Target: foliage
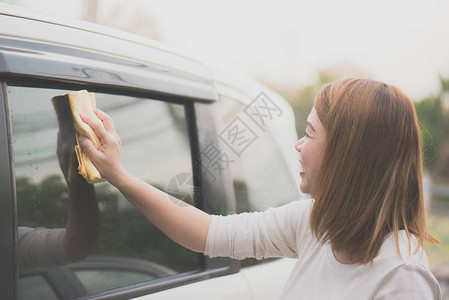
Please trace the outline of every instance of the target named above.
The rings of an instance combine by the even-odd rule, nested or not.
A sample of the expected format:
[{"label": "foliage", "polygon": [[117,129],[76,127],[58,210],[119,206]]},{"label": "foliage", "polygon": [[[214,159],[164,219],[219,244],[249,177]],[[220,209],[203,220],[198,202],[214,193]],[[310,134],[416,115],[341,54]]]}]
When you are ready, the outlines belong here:
[{"label": "foliage", "polygon": [[49,175],[39,184],[32,182],[30,177],[20,177],[16,179],[17,200],[17,206],[19,226],[55,228],[64,228],[67,219],[68,205],[68,194],[67,187],[62,179],[59,175]]},{"label": "foliage", "polygon": [[432,168],[438,160],[438,152],[443,136],[443,115],[441,109],[441,100],[437,97],[427,97],[418,102],[415,102],[415,107],[421,127],[423,140],[423,147],[424,163],[427,168]]},{"label": "foliage", "polygon": [[430,171],[434,180],[438,182],[449,182],[449,112],[444,103],[449,94],[449,78],[440,77],[440,92],[435,96],[429,96],[415,103],[415,106],[422,130],[423,138],[424,163],[426,168]]}]

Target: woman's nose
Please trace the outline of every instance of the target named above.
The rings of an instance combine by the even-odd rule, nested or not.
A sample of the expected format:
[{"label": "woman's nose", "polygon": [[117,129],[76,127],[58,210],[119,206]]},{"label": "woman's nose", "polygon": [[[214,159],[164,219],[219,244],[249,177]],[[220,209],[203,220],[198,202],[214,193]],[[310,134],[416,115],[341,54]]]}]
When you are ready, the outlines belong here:
[{"label": "woman's nose", "polygon": [[301,152],[301,148],[304,140],[304,137],[300,139],[296,142],[295,147],[295,149],[299,152]]}]

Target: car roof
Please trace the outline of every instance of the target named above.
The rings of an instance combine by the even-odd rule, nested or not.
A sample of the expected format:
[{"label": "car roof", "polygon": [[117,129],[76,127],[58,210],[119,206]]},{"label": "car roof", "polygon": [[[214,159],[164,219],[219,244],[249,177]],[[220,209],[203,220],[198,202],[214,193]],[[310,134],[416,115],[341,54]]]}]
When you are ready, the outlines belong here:
[{"label": "car roof", "polygon": [[116,29],[80,20],[42,13],[7,4],[0,4],[0,35],[30,41],[38,41],[53,45],[63,45],[78,49],[91,51],[140,62],[167,69],[204,81],[210,81],[218,90],[240,102],[247,104],[263,91],[282,102],[283,99],[254,80],[225,68],[208,64],[179,49],[174,48],[161,42]]},{"label": "car roof", "polygon": [[[43,23],[52,24],[52,25],[76,29],[82,31],[89,32],[93,34],[106,36],[137,44],[141,44],[153,48],[158,49],[165,52],[170,53],[190,59],[188,53],[183,53],[178,49],[173,48],[168,45],[158,41],[120,30],[98,24],[76,19],[34,11],[29,9],[7,4],[0,3],[0,15],[13,17],[30,20]],[[34,32],[37,38],[41,39],[48,35],[47,40],[53,40],[51,35],[47,32],[41,33],[43,32]],[[81,47],[89,48],[88,41],[82,40],[78,40],[71,42]],[[7,28],[0,31],[3,32],[8,32]]]}]

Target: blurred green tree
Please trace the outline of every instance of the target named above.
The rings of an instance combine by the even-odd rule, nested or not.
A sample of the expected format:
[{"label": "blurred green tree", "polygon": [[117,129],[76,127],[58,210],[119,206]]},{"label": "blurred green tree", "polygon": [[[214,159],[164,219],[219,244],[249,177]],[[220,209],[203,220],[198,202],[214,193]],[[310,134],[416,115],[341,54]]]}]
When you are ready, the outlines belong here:
[{"label": "blurred green tree", "polygon": [[433,178],[437,182],[449,182],[449,78],[440,77],[440,90],[437,95],[427,97],[415,103],[415,106],[422,131],[423,137],[423,142],[424,164]]},{"label": "blurred green tree", "polygon": [[39,183],[33,183],[30,177],[18,177],[16,181],[17,199],[17,206],[19,226],[54,228],[65,228],[68,211],[68,193],[67,188],[61,176],[55,174],[47,176]]},{"label": "blurred green tree", "polygon": [[280,94],[289,102],[293,109],[295,117],[296,125],[296,129],[299,137],[303,137],[305,130],[307,117],[313,107],[313,102],[316,94],[319,89],[324,85],[337,79],[338,78],[334,75],[324,71],[323,71],[318,73],[318,79],[316,83],[306,86],[300,89],[293,90],[287,91],[281,91]]},{"label": "blurred green tree", "polygon": [[435,165],[437,161],[438,151],[443,135],[443,116],[441,108],[441,102],[439,97],[429,96],[415,103],[415,107],[422,132],[423,142],[423,146],[424,164],[428,169],[432,169]]}]

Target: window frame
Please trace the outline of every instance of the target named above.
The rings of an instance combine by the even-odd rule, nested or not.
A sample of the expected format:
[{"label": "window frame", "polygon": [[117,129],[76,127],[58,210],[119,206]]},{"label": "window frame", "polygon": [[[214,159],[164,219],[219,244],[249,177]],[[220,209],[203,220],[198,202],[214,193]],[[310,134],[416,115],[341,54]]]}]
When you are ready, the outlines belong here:
[{"label": "window frame", "polygon": [[[225,274],[233,273],[236,269],[229,259],[215,259],[212,264],[212,260],[203,255],[198,253],[197,269],[192,271],[131,285],[92,294],[86,295],[86,299],[110,299],[128,297],[135,297],[156,292]],[[201,168],[198,164],[194,163],[194,159],[200,156],[200,147],[198,141],[198,135],[196,121],[194,102],[189,101],[183,103],[177,99],[173,102],[165,99],[164,102],[176,103],[184,106],[190,145],[192,170],[194,175],[194,186],[201,188],[203,186],[202,179]],[[63,84],[66,89],[74,90],[83,88],[100,93],[118,94],[105,89],[91,88],[87,86],[70,85],[69,87]],[[9,86],[24,86],[22,80],[15,80],[15,78],[3,84],[3,88],[6,92]],[[41,86],[42,81],[27,80],[26,87],[41,88],[48,88],[48,85]],[[198,208],[204,210],[204,200],[203,193],[198,193],[194,198],[199,200],[194,204]],[[17,212],[15,208],[17,201],[15,191],[9,201],[5,201],[14,206],[14,211],[13,216],[16,224]],[[10,230],[14,231],[14,236],[13,248],[13,254],[17,250],[16,237],[17,233],[16,225]],[[150,100],[161,100],[160,98],[148,95],[144,96],[139,93],[139,97],[144,97]],[[3,144],[9,146],[7,150],[13,152],[11,138],[7,138],[8,142]],[[12,157],[8,159],[10,163],[7,169],[14,170],[14,161]],[[12,178],[12,183],[10,183],[11,191],[15,190],[15,178]],[[18,281],[18,267],[14,267],[16,275],[16,286]],[[8,96],[4,97],[5,105],[9,106],[9,101]],[[52,88],[57,89],[62,88],[57,84],[52,83]],[[9,117],[7,128],[11,129],[12,125]],[[130,96],[135,94],[124,93],[120,95]],[[17,261],[15,257],[13,261]]]},{"label": "window frame", "polygon": [[17,233],[17,216],[15,196],[16,195],[15,186],[15,178],[13,164],[13,153],[10,146],[11,136],[11,131],[9,109],[7,98],[7,86],[3,81],[0,86],[1,87],[0,100],[2,109],[0,109],[0,189],[1,193],[0,200],[0,254],[0,264],[3,268],[0,268],[0,276],[2,279],[0,282],[0,289],[4,298],[9,299],[16,299],[17,295],[18,269],[16,255]]}]

